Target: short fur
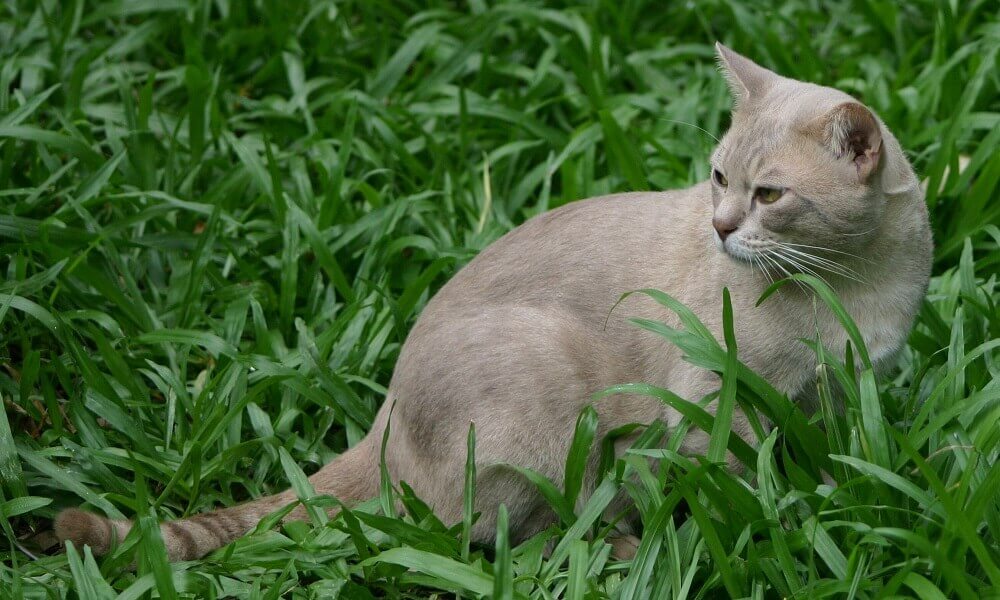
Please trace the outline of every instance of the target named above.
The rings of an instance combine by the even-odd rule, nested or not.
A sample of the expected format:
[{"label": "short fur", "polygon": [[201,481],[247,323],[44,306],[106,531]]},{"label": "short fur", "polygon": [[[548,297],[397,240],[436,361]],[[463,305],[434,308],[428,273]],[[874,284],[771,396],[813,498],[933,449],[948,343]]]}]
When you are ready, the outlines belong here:
[{"label": "short fur", "polygon": [[[788,284],[760,307],[754,305],[772,279],[786,272],[813,272],[832,283],[860,328],[877,367],[889,367],[905,340],[928,284],[933,246],[922,191],[897,141],[875,114],[839,90],[785,79],[720,45],[719,58],[737,101],[731,127],[712,156],[713,180],[679,191],[620,194],[577,202],[533,218],[487,248],[444,286],[425,308],[401,350],[387,398],[368,437],[310,478],[316,491],[352,503],[377,494],[379,447],[392,406],[392,425],[385,456],[391,478],[406,480],[446,523],[460,520],[468,424],[476,423],[478,488],[474,539],[487,544],[492,539],[498,505],[507,505],[512,536],[519,540],[549,526],[556,519],[530,483],[504,465],[528,467],[560,482],[577,415],[599,390],[624,382],[649,382],[694,400],[719,388],[718,376],[684,362],[678,349],[627,324],[632,316],[676,323],[676,317],[646,297],[633,295],[608,315],[623,292],[644,288],[662,289],[688,305],[721,340],[722,287],[730,288],[741,359],[784,393],[806,400],[816,365],[814,353],[798,340],[818,336],[831,349],[845,348],[845,334],[833,316],[804,290]],[[170,559],[194,559],[246,533],[265,515],[296,499],[289,492],[161,526]],[[602,434],[625,423],[680,422],[679,414],[654,399],[622,394],[595,402]],[[105,553],[131,525],[70,509],[56,520],[57,536]],[[703,453],[708,436],[693,432],[684,450]],[[733,430],[753,443],[745,415],[736,414]],[[759,196],[760,188],[778,189],[772,196]]]}]

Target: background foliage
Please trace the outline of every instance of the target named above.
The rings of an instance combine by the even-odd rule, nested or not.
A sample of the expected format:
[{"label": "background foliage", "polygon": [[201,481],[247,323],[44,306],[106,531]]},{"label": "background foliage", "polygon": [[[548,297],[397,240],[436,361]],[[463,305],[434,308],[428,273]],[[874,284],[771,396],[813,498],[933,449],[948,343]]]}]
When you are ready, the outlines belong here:
[{"label": "background foliage", "polygon": [[[1000,212],[1000,17],[993,1],[790,0],[786,2],[595,0],[584,2],[201,0],[9,0],[0,7],[0,349],[0,557],[0,591],[17,598],[260,597],[425,597],[438,592],[505,597],[987,597],[1000,591],[1000,429],[998,252]],[[373,504],[319,527],[263,525],[261,531],[201,561],[167,566],[151,523],[286,488],[363,436],[384,393],[400,344],[430,294],[484,246],[533,214],[581,198],[618,190],[678,188],[706,178],[712,137],[726,128],[730,100],[715,67],[711,44],[718,39],[788,76],[840,87],[871,105],[893,129],[927,183],[937,246],[934,282],[898,373],[889,382],[852,376],[831,362],[818,384],[848,387],[846,416],[804,416],[743,372],[737,399],[784,418],[761,452],[746,456],[758,476],[750,486],[706,462],[670,455],[671,442],[652,448],[668,466],[627,485],[648,525],[634,564],[612,561],[599,523],[601,494],[550,532],[512,549],[502,530],[496,548],[471,548],[410,497],[411,517],[386,519]],[[44,549],[42,533],[59,507],[83,503],[109,515],[139,516],[142,531],[107,559]],[[666,334],[717,371],[732,369],[723,349],[694,330]],[[694,423],[713,428],[714,421],[689,408]],[[582,417],[578,439],[586,443],[589,420]]]}]

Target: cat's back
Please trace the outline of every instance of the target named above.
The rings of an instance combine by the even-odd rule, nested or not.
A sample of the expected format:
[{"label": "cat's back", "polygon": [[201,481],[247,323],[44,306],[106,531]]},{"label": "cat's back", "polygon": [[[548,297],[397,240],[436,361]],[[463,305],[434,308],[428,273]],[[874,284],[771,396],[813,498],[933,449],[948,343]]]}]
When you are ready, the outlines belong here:
[{"label": "cat's back", "polygon": [[599,296],[602,306],[608,297],[612,301],[624,291],[650,284],[650,271],[662,271],[669,257],[685,247],[702,247],[703,243],[684,243],[694,237],[710,237],[710,201],[707,185],[698,185],[684,190],[622,193],[576,201],[532,218],[491,244],[457,274],[438,294],[432,303],[443,306],[493,304],[510,302],[533,305],[555,302],[574,304],[583,296],[593,299]]}]

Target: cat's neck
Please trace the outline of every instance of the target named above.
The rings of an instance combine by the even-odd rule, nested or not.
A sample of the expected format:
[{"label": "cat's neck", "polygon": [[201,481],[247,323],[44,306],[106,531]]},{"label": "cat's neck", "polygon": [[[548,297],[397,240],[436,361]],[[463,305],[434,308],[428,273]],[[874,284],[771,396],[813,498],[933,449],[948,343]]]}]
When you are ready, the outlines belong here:
[{"label": "cat's neck", "polygon": [[911,282],[922,287],[932,256],[932,242],[928,236],[928,217],[922,194],[916,189],[912,194],[887,199],[885,212],[869,244],[854,257],[847,258],[846,265],[860,274],[859,281],[848,281],[849,285],[845,285],[845,291],[870,293],[902,283]]}]

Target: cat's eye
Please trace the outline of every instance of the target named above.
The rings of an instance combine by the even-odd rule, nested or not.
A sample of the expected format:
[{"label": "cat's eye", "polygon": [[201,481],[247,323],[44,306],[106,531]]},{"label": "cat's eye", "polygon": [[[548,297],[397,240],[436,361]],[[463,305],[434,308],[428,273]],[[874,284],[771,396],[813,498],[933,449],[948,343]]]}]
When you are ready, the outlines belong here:
[{"label": "cat's eye", "polygon": [[754,197],[757,201],[765,204],[769,204],[774,202],[781,198],[785,194],[785,189],[778,188],[758,187],[755,191]]},{"label": "cat's eye", "polygon": [[716,184],[722,187],[728,187],[728,180],[722,172],[717,169],[713,169],[713,178]]}]

